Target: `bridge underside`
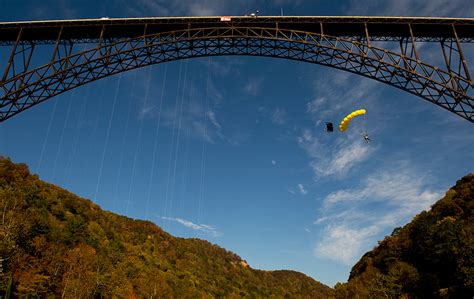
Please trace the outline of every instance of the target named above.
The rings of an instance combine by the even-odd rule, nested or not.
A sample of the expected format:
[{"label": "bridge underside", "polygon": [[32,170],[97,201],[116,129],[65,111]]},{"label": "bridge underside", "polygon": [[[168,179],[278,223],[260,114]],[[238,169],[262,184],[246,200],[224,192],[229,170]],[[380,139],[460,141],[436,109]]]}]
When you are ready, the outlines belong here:
[{"label": "bridge underside", "polygon": [[[205,18],[159,18],[29,22],[23,23],[0,23],[0,46],[11,48],[0,85],[0,122],[54,96],[90,82],[125,71],[153,64],[196,57],[230,55],[262,56],[283,58],[319,64],[351,72],[380,81],[411,93],[448,110],[474,123],[474,86],[461,45],[474,41],[474,19],[391,18],[309,17],[244,17],[230,18],[210,17]],[[439,65],[425,63],[417,45],[421,42],[428,42],[439,46]],[[376,45],[378,41],[389,42],[385,48]]]}]

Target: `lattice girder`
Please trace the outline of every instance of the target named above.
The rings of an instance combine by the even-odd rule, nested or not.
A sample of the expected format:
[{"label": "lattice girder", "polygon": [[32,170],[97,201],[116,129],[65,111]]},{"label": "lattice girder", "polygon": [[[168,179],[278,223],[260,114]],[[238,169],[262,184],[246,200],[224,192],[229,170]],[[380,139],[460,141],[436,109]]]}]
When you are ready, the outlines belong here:
[{"label": "lattice girder", "polygon": [[[456,72],[449,68],[452,60],[447,60],[447,70],[419,61],[414,42],[410,51],[401,46],[402,53],[398,53],[370,45],[369,39],[358,41],[315,33],[293,30],[281,30],[277,28],[200,28],[146,35],[135,38],[115,40],[100,40],[95,47],[72,54],[72,43],[61,52],[53,53],[50,63],[28,70],[26,65],[21,73],[7,72],[6,78],[0,85],[0,121],[3,121],[54,96],[96,80],[125,71],[154,64],[196,57],[234,55],[274,57],[308,62],[327,66],[355,73],[402,89],[448,110],[474,123],[474,110],[473,83],[466,72],[458,64]],[[449,52],[457,51],[450,39]],[[25,51],[19,53],[24,56]]]}]

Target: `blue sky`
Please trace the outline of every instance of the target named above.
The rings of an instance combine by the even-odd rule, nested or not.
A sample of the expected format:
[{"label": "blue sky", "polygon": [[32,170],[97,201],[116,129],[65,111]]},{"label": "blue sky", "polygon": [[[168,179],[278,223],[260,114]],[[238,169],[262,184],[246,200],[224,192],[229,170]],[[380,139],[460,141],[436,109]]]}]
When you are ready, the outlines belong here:
[{"label": "blue sky", "polygon": [[[436,201],[457,179],[474,170],[474,126],[465,120],[421,99],[384,84],[355,75],[321,66],[268,58],[242,57],[219,57],[195,59],[148,67],[99,81],[61,95],[16,116],[0,125],[0,154],[9,156],[16,162],[25,162],[42,179],[63,187],[83,197],[92,199],[105,209],[132,217],[152,220],[175,236],[203,238],[237,253],[256,269],[295,269],[329,285],[346,280],[352,265],[384,236]],[[240,15],[257,10],[267,15],[336,15],[473,16],[474,8],[470,1],[454,0],[448,5],[443,1],[288,1],[159,1],[155,0],[63,1],[1,0],[0,21],[79,18],[199,15]],[[356,120],[346,133],[327,134],[323,128],[326,121],[337,122],[350,112],[360,108],[368,109],[366,116]],[[436,63],[439,57],[430,45],[423,45],[424,54]],[[373,140],[368,146],[361,138],[360,132],[366,129]],[[473,46],[467,46],[467,60],[474,61]],[[6,51],[0,51],[3,62]]]}]

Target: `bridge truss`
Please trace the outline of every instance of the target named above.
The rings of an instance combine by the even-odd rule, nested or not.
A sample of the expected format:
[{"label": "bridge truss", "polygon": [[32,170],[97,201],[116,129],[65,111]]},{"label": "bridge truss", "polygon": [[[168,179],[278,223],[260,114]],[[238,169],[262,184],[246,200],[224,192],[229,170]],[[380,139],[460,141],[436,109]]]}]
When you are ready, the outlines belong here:
[{"label": "bridge truss", "polygon": [[[50,98],[93,81],[125,71],[154,64],[196,57],[231,55],[261,56],[282,58],[319,64],[351,72],[383,82],[413,94],[450,111],[474,123],[474,85],[462,45],[474,42],[474,19],[434,18],[358,17],[198,17],[179,18],[168,18],[112,19],[0,23],[0,48],[5,50],[3,71],[0,83],[0,122]],[[419,49],[426,44],[435,45],[439,50],[434,63],[428,63]]]}]

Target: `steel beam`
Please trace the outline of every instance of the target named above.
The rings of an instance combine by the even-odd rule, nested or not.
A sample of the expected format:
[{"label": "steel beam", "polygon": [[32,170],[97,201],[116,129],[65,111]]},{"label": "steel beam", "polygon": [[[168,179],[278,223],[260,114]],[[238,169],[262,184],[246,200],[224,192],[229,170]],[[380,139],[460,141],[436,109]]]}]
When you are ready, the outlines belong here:
[{"label": "steel beam", "polygon": [[[0,122],[54,96],[96,80],[125,71],[153,64],[195,57],[231,55],[243,55],[273,57],[303,61],[327,66],[351,72],[383,82],[418,96],[450,111],[474,123],[474,100],[472,96],[473,84],[461,45],[474,39],[466,28],[474,28],[474,19],[465,19],[338,17],[284,18],[238,18],[228,22],[221,22],[213,18],[172,18],[130,19],[42,22],[18,23],[0,23],[0,32],[16,31],[14,42],[0,34],[0,45],[11,43],[12,50],[0,83]],[[436,66],[425,63],[416,46],[417,41],[440,42],[445,66]],[[50,61],[34,66],[30,65],[32,54],[36,44],[52,44]],[[393,48],[386,49],[378,47],[376,42],[382,40],[395,41],[399,46],[400,52],[394,52]],[[21,59],[23,63],[20,72],[15,71],[15,59]],[[82,50],[74,46],[79,43],[85,44]],[[293,27],[306,30],[287,29]],[[434,28],[431,35],[429,28]],[[385,37],[382,30],[387,30]]]}]

